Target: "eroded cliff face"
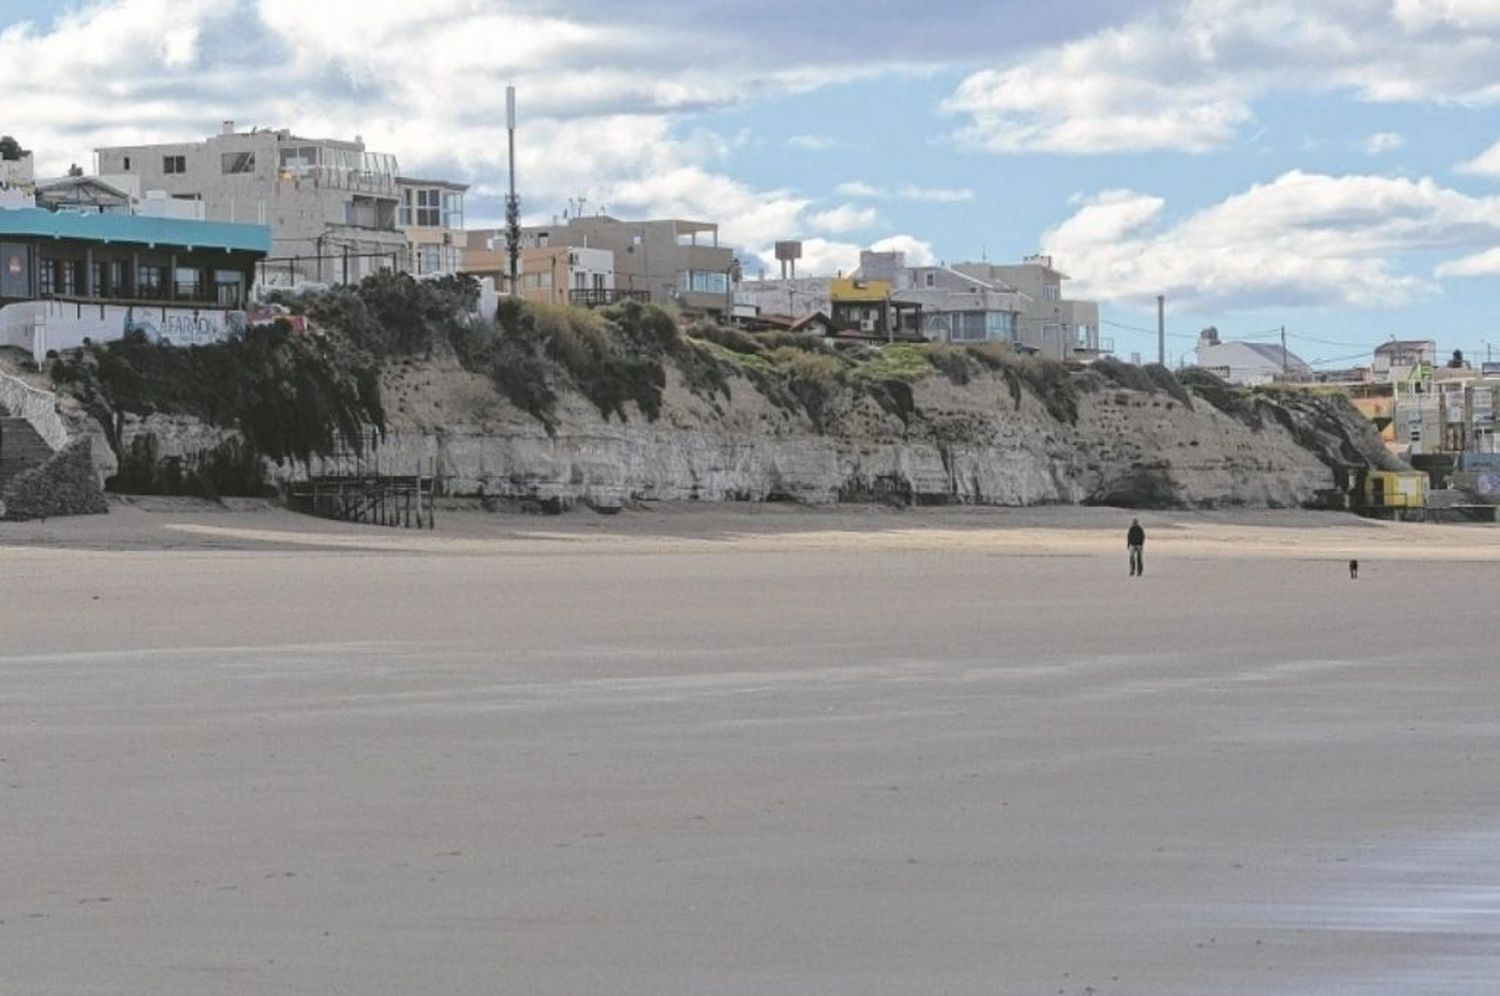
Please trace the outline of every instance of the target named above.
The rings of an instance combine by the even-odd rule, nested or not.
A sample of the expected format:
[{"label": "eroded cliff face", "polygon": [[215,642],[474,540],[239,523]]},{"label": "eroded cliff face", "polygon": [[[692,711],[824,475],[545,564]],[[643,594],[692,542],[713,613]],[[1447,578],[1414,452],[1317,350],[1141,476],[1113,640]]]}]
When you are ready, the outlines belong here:
[{"label": "eroded cliff face", "polygon": [[[449,494],[538,500],[554,508],[582,502],[603,508],[650,500],[961,503],[1005,505],[1096,503],[1144,507],[1287,506],[1334,504],[1357,468],[1382,462],[1384,451],[1371,429],[1341,399],[1254,399],[1221,411],[1204,399],[1093,385],[1076,393],[1076,421],[1051,415],[1043,399],[996,374],[976,377],[961,386],[936,373],[911,385],[910,403],[889,411],[861,392],[843,392],[820,410],[817,429],[805,412],[777,407],[742,378],[731,381],[729,398],[693,395],[670,370],[661,418],[605,419],[582,397],[566,396],[558,404],[554,432],[499,398],[484,380],[451,366],[424,364],[389,372],[384,387],[391,419],[385,439],[364,460],[384,473],[437,473]],[[226,432],[189,418],[156,415],[125,423],[125,444],[151,435],[158,458],[191,461],[225,442]],[[314,461],[310,464],[268,466],[272,479],[283,481],[340,469],[340,460]]]}]

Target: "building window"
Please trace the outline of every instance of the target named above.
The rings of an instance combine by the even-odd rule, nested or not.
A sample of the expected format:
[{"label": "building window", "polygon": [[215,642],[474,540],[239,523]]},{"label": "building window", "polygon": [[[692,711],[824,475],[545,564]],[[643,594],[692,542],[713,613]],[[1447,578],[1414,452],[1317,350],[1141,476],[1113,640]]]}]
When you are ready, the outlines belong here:
[{"label": "building window", "polygon": [[422,227],[431,227],[435,228],[441,226],[441,191],[433,189],[423,189],[417,191],[417,226]]},{"label": "building window", "polygon": [[925,286],[930,288],[935,286],[935,274],[931,272],[927,272],[925,275]]},{"label": "building window", "polygon": [[1045,283],[1043,286],[1043,295],[1045,299],[1054,301],[1059,299],[1060,295],[1060,286],[1055,283]]},{"label": "building window", "polygon": [[242,300],[241,290],[243,279],[242,274],[238,271],[232,270],[216,270],[214,274],[215,290],[215,300],[219,305],[229,307],[238,307]]},{"label": "building window", "polygon": [[79,290],[81,262],[66,260],[49,260],[43,259],[40,264],[41,284],[44,294],[49,293],[58,296],[73,296]]},{"label": "building window", "polygon": [[137,296],[149,299],[157,299],[165,296],[166,280],[166,267],[157,265],[141,265],[138,271],[137,286]]},{"label": "building window", "polygon": [[695,293],[714,294],[724,294],[728,292],[728,277],[726,273],[713,271],[695,271],[685,271],[681,276],[678,286],[683,290]]},{"label": "building window", "polygon": [[186,174],[186,163],[184,155],[171,155],[163,157],[163,172],[167,174]]},{"label": "building window", "polygon": [[131,170],[131,158],[128,156],[123,156],[123,169],[127,171]]},{"label": "building window", "polygon": [[985,317],[985,339],[1011,342],[1015,341],[1015,323],[1016,315],[1011,312],[986,312]]},{"label": "building window", "polygon": [[252,150],[245,152],[234,152],[222,154],[222,170],[224,174],[247,174],[255,172],[255,154]]},{"label": "building window", "polygon": [[121,260],[113,260],[108,263],[109,277],[109,285],[114,295],[120,297],[128,296],[129,290],[127,278],[127,267],[125,262]]},{"label": "building window", "polygon": [[400,227],[411,227],[413,223],[413,200],[412,195],[413,191],[408,187],[401,190],[401,200],[399,208],[399,219],[398,223]]},{"label": "building window", "polygon": [[182,300],[200,300],[201,288],[201,272],[195,268],[189,267],[179,267],[174,271],[175,298]]},{"label": "building window", "polygon": [[443,194],[443,227],[457,232],[463,229],[463,205],[464,197],[462,193],[451,192]]},{"label": "building window", "polygon": [[49,297],[53,294],[55,276],[54,264],[52,260],[43,258],[38,261],[38,285],[40,296]]},{"label": "building window", "polygon": [[109,281],[109,269],[105,262],[96,260],[92,265],[92,288],[93,296],[100,297],[109,297],[111,293],[111,287]]},{"label": "building window", "polygon": [[975,341],[984,341],[987,335],[986,326],[986,312],[961,312],[951,314],[952,323],[950,338],[954,341],[970,342]]},{"label": "building window", "polygon": [[432,245],[419,246],[417,252],[417,269],[418,275],[428,275],[442,272],[442,252],[440,246]]},{"label": "building window", "polygon": [[282,171],[293,173],[301,173],[316,167],[318,159],[318,148],[313,146],[294,146],[280,149],[279,156],[279,164]]}]

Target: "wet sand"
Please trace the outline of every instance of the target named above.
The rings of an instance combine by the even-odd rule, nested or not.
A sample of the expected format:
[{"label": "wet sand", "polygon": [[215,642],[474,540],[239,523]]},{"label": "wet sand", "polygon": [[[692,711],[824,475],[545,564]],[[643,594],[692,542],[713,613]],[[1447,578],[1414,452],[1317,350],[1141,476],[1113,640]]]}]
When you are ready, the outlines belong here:
[{"label": "wet sand", "polygon": [[1376,524],[1304,513],[1147,515],[1147,577],[1127,579],[1121,511],[670,509],[552,519],[448,513],[435,534],[373,529],[262,511],[226,512],[161,502],[90,520],[0,525],[0,993],[903,993],[1490,993],[1500,972],[1500,723],[1499,528]]}]

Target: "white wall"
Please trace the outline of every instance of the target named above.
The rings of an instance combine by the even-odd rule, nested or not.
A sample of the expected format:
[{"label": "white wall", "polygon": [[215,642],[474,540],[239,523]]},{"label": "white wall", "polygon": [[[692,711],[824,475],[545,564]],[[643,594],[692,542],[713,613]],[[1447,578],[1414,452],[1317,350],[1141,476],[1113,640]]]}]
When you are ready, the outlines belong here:
[{"label": "white wall", "polygon": [[128,329],[144,331],[150,340],[182,346],[218,342],[242,331],[244,327],[244,312],[173,307],[131,307],[109,304],[85,304],[55,301],[13,303],[0,310],[0,343],[28,350],[39,364],[49,351],[81,348],[85,339],[95,342],[107,342],[123,338]]}]

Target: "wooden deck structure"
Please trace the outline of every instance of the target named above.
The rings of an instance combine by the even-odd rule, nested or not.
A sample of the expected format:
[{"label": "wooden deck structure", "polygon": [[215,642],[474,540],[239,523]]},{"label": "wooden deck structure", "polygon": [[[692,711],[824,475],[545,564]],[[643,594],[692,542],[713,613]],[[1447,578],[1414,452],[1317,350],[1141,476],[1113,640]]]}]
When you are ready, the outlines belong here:
[{"label": "wooden deck structure", "polygon": [[317,470],[306,481],[293,484],[288,491],[288,505],[295,510],[327,518],[395,527],[435,529],[434,501],[438,483],[435,460],[430,474],[392,474],[382,473],[377,432],[372,431],[355,447],[346,447],[338,452],[317,460]]}]

